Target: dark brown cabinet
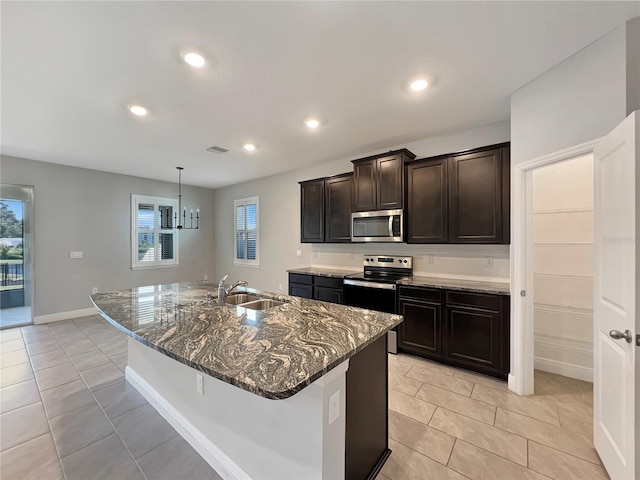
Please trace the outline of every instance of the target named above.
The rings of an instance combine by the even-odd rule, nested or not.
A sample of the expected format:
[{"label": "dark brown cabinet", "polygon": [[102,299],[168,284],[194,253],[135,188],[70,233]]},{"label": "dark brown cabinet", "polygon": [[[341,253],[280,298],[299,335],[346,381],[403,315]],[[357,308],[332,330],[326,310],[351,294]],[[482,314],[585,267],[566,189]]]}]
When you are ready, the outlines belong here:
[{"label": "dark brown cabinet", "polygon": [[404,316],[404,322],[398,326],[398,346],[404,351],[432,358],[442,358],[442,310],[441,291],[437,289],[399,287],[399,314]]},{"label": "dark brown cabinet", "polygon": [[442,244],[448,242],[448,168],[447,158],[439,158],[419,161],[411,163],[407,166],[407,243],[435,243]]},{"label": "dark brown cabinet", "polygon": [[330,243],[343,243],[351,241],[351,218],[353,181],[354,173],[347,173],[325,179],[325,191],[326,195],[325,210],[325,242]]},{"label": "dark brown cabinet", "polygon": [[354,211],[366,211],[400,209],[404,208],[404,161],[416,158],[413,153],[406,149],[402,149],[371,157],[352,161],[354,165]]},{"label": "dark brown cabinet", "polygon": [[325,194],[325,184],[324,179],[318,179],[300,182],[301,192],[300,196],[301,206],[301,243],[319,243],[324,242],[325,215],[324,210],[325,204],[324,200]]},{"label": "dark brown cabinet", "polygon": [[300,182],[301,214],[301,243],[331,243],[350,242],[351,236],[351,214],[353,179],[353,173],[350,172],[332,177],[311,180]]},{"label": "dark brown cabinet", "polygon": [[410,287],[400,286],[399,291],[399,313],[404,315],[404,321],[398,328],[398,350],[501,378],[506,379],[509,371],[509,296],[435,289],[423,287]]},{"label": "dark brown cabinet", "polygon": [[343,304],[343,283],[342,278],[289,273],[289,295],[339,304]]},{"label": "dark brown cabinet", "polygon": [[406,168],[407,182],[407,243],[459,243],[492,244],[509,243],[510,152],[508,143],[495,146],[485,147],[461,154],[424,159],[408,163]]}]

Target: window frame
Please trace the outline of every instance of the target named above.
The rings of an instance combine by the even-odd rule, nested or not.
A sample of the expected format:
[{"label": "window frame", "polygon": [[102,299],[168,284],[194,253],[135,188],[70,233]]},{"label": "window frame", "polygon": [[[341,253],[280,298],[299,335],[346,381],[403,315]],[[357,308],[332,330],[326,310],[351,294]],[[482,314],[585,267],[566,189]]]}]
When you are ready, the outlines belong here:
[{"label": "window frame", "polygon": [[[145,195],[133,194],[131,196],[131,268],[134,270],[139,270],[156,268],[179,267],[179,241],[178,234],[179,230],[174,228],[174,217],[171,218],[171,229],[161,229],[157,222],[159,206],[168,206],[172,207],[174,215],[178,210],[178,200],[170,198],[158,197]],[[143,262],[138,259],[138,210],[140,204],[153,204],[154,208],[154,226],[153,230],[154,238],[154,245],[160,245],[160,234],[164,232],[171,233],[173,241],[173,258],[166,260],[158,259],[159,251],[154,250],[155,256],[153,261],[145,261]]]},{"label": "window frame", "polygon": [[[234,200],[233,219],[234,227],[233,234],[234,256],[234,265],[238,266],[251,267],[255,268],[259,267],[260,234],[259,233],[260,223],[259,216],[259,197],[256,196]],[[237,234],[242,232],[246,233],[255,231],[256,237],[256,256],[255,260],[238,258],[237,238]],[[256,229],[244,229],[238,230],[237,215],[237,208],[240,206],[247,206],[254,204],[256,207]],[[245,243],[245,252],[248,252],[248,242]],[[246,217],[245,215],[245,226],[246,224]]]}]

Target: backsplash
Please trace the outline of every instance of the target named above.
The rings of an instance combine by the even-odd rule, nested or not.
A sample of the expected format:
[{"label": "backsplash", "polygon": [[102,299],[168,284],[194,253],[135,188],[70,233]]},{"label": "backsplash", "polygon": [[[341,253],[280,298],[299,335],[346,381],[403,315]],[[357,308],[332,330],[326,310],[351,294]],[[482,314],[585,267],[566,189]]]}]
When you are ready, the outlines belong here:
[{"label": "backsplash", "polygon": [[[308,266],[351,269],[355,271],[362,270],[363,254],[370,254],[409,255],[414,257],[414,274],[418,275],[502,282],[509,282],[510,271],[509,266],[509,245],[424,245],[402,244],[301,244],[302,256],[297,258],[299,266]],[[493,266],[487,266],[488,256],[493,261]]]}]

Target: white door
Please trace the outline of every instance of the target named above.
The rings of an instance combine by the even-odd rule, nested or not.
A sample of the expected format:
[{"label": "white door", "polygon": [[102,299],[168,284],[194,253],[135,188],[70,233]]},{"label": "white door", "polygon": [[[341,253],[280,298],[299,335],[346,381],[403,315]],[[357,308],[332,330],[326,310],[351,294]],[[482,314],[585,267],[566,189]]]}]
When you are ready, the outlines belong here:
[{"label": "white door", "polygon": [[[628,117],[612,132],[600,141],[594,150],[595,166],[594,245],[595,249],[594,290],[594,444],[612,480],[640,478],[640,347],[636,347],[636,335],[640,334],[639,309],[639,263],[640,197],[640,116],[638,110]],[[622,334],[627,338],[617,338]]]}]

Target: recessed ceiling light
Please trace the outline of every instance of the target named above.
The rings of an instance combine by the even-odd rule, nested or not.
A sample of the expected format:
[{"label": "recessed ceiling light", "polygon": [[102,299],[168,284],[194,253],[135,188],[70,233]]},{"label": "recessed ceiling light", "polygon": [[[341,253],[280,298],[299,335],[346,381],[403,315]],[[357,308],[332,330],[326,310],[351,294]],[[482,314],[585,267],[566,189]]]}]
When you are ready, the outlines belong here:
[{"label": "recessed ceiling light", "polygon": [[205,61],[204,57],[197,53],[193,52],[185,52],[182,56],[183,60],[188,64],[194,67],[199,68],[205,65]]},{"label": "recessed ceiling light", "polygon": [[314,118],[310,118],[304,121],[307,126],[308,127],[312,129],[318,128],[320,124],[319,120],[318,120]]},{"label": "recessed ceiling light", "polygon": [[256,148],[257,147],[253,144],[249,143],[243,145],[243,148],[248,151],[254,151]]},{"label": "recessed ceiling light", "polygon": [[139,116],[143,116],[147,115],[148,112],[146,108],[139,105],[131,105],[129,108],[130,112],[135,115]]},{"label": "recessed ceiling light", "polygon": [[418,92],[423,90],[427,88],[428,86],[428,81],[424,79],[419,79],[412,81],[410,85],[411,90]]}]

